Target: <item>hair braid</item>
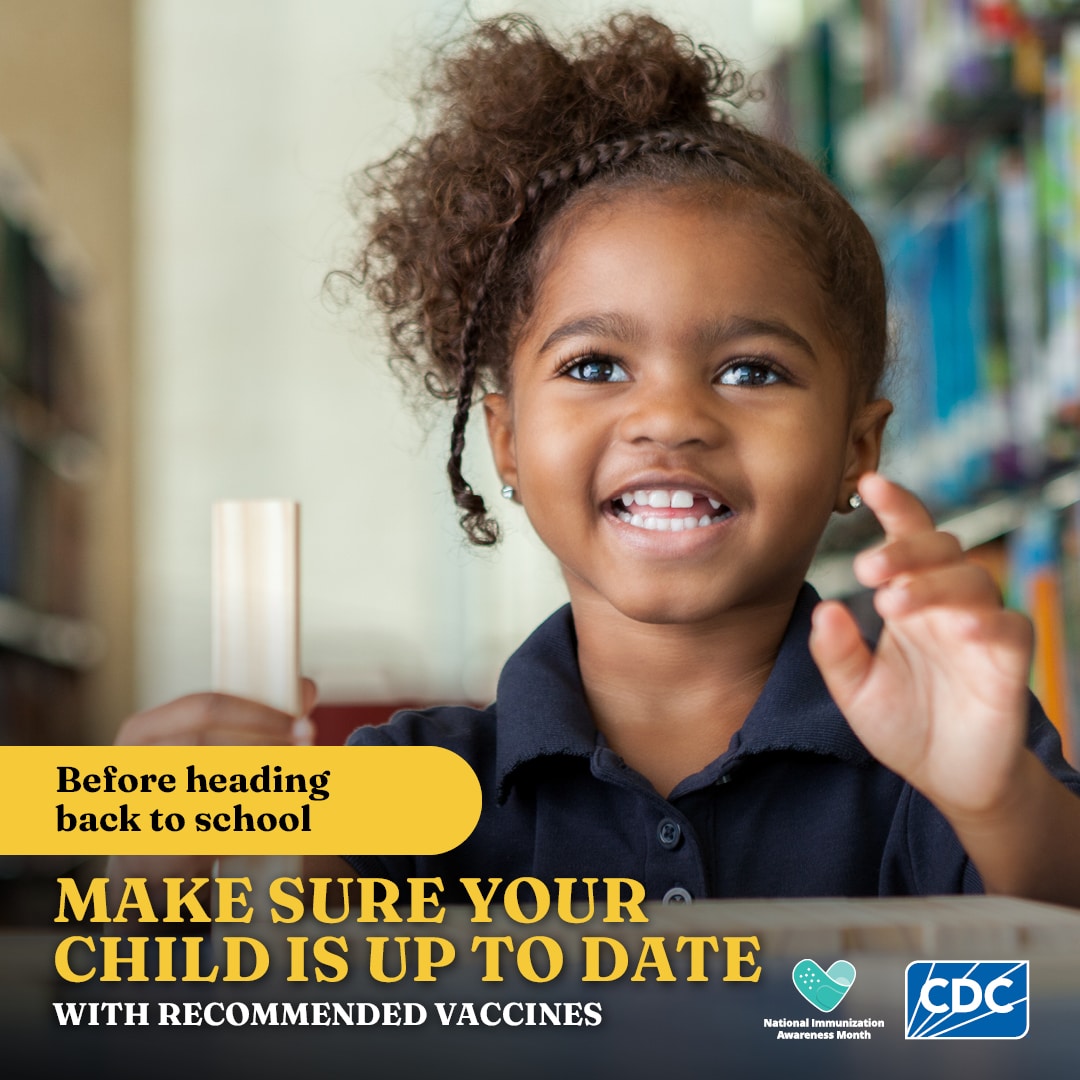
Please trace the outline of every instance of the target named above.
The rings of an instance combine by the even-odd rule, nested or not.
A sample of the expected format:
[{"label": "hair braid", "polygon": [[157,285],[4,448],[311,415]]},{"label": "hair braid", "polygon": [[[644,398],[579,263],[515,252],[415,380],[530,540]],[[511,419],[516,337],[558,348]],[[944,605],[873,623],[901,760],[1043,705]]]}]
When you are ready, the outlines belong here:
[{"label": "hair braid", "polygon": [[606,166],[615,167],[638,155],[650,153],[669,153],[713,155],[728,155],[728,148],[722,148],[715,139],[707,139],[688,132],[665,129],[645,132],[599,143],[576,155],[539,172],[526,189],[526,202],[533,203],[544,193],[562,184],[585,181]]},{"label": "hair braid", "polygon": [[461,469],[465,440],[465,434],[475,388],[478,362],[474,339],[478,337],[479,316],[492,278],[491,266],[501,265],[514,225],[524,210],[520,208],[498,237],[490,255],[485,273],[481,275],[464,323],[459,346],[461,372],[457,393],[456,405],[451,429],[450,456],[447,466],[452,492],[456,505],[464,511],[460,523],[471,541],[480,546],[491,546],[499,540],[499,528],[497,522],[489,516],[483,497],[476,494],[463,476]]},{"label": "hair braid", "polygon": [[471,400],[476,378],[476,355],[468,355],[463,366],[452,425],[450,446],[451,451],[447,466],[447,470],[455,503],[463,512],[460,521],[470,540],[481,547],[495,544],[499,537],[498,525],[488,514],[483,497],[475,493],[471,486],[463,477],[461,466],[465,442],[465,431],[471,407]]}]

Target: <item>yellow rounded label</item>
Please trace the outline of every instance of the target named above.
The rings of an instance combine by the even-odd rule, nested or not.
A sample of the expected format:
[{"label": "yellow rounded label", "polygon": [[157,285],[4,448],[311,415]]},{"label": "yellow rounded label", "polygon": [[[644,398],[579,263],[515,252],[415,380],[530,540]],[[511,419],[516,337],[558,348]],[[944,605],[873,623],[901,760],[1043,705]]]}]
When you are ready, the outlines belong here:
[{"label": "yellow rounded label", "polygon": [[7,746],[0,753],[0,811],[4,819],[0,848],[4,854],[253,854],[435,854],[461,844],[476,826],[482,804],[478,777],[460,756],[439,747],[317,747]]}]

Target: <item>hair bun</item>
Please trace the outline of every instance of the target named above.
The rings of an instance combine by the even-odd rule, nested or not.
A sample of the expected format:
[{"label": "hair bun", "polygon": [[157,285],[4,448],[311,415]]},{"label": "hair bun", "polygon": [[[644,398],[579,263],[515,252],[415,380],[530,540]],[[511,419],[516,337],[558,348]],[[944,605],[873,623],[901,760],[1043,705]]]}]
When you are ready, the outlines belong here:
[{"label": "hair bun", "polygon": [[466,40],[464,46],[447,53],[420,100],[444,106],[436,110],[435,127],[439,130],[471,131],[497,141],[502,152],[513,155],[521,172],[536,171],[549,161],[556,146],[560,155],[624,133],[650,128],[698,126],[716,119],[717,105],[740,105],[747,97],[745,74],[713,49],[696,43],[650,16],[625,13],[611,18],[601,29],[589,31],[556,46],[533,20],[519,14],[484,22]]}]

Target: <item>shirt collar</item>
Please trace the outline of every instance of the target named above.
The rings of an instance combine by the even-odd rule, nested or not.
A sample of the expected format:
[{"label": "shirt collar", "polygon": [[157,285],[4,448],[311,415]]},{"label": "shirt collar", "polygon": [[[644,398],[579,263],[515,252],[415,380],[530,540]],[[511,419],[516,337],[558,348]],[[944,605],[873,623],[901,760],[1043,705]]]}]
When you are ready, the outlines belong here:
[{"label": "shirt collar", "polygon": [[[499,803],[505,800],[517,769],[531,761],[550,756],[591,757],[596,747],[598,733],[586,702],[576,654],[577,643],[570,604],[566,604],[541,624],[508,660],[499,678],[497,697],[496,793]],[[775,662],[761,694],[721,760],[777,750],[813,752],[859,763],[872,760],[830,697],[808,647],[811,612],[820,599],[813,587],[804,583],[799,594]]]},{"label": "shirt collar", "polygon": [[505,800],[515,770],[528,762],[542,757],[562,755],[588,757],[593,753],[598,733],[587,705],[576,654],[577,644],[571,608],[567,603],[541,624],[507,661],[500,675],[497,691],[496,793],[499,803]]},{"label": "shirt collar", "polygon": [[799,594],[772,670],[761,693],[740,730],[734,734],[728,754],[738,755],[783,750],[814,752],[858,763],[874,760],[851,729],[829,693],[819,670],[809,651],[812,611],[821,598],[813,587],[804,582]]}]

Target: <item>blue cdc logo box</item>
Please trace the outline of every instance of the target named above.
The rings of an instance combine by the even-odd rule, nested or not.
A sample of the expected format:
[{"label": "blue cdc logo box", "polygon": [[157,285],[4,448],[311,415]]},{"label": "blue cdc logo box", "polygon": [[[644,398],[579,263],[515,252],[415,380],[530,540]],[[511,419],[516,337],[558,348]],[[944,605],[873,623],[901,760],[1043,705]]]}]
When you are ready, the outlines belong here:
[{"label": "blue cdc logo box", "polygon": [[1018,1039],[1027,1035],[1029,1019],[1029,963],[1025,961],[922,961],[909,964],[906,970],[905,1006],[905,1039]]}]

